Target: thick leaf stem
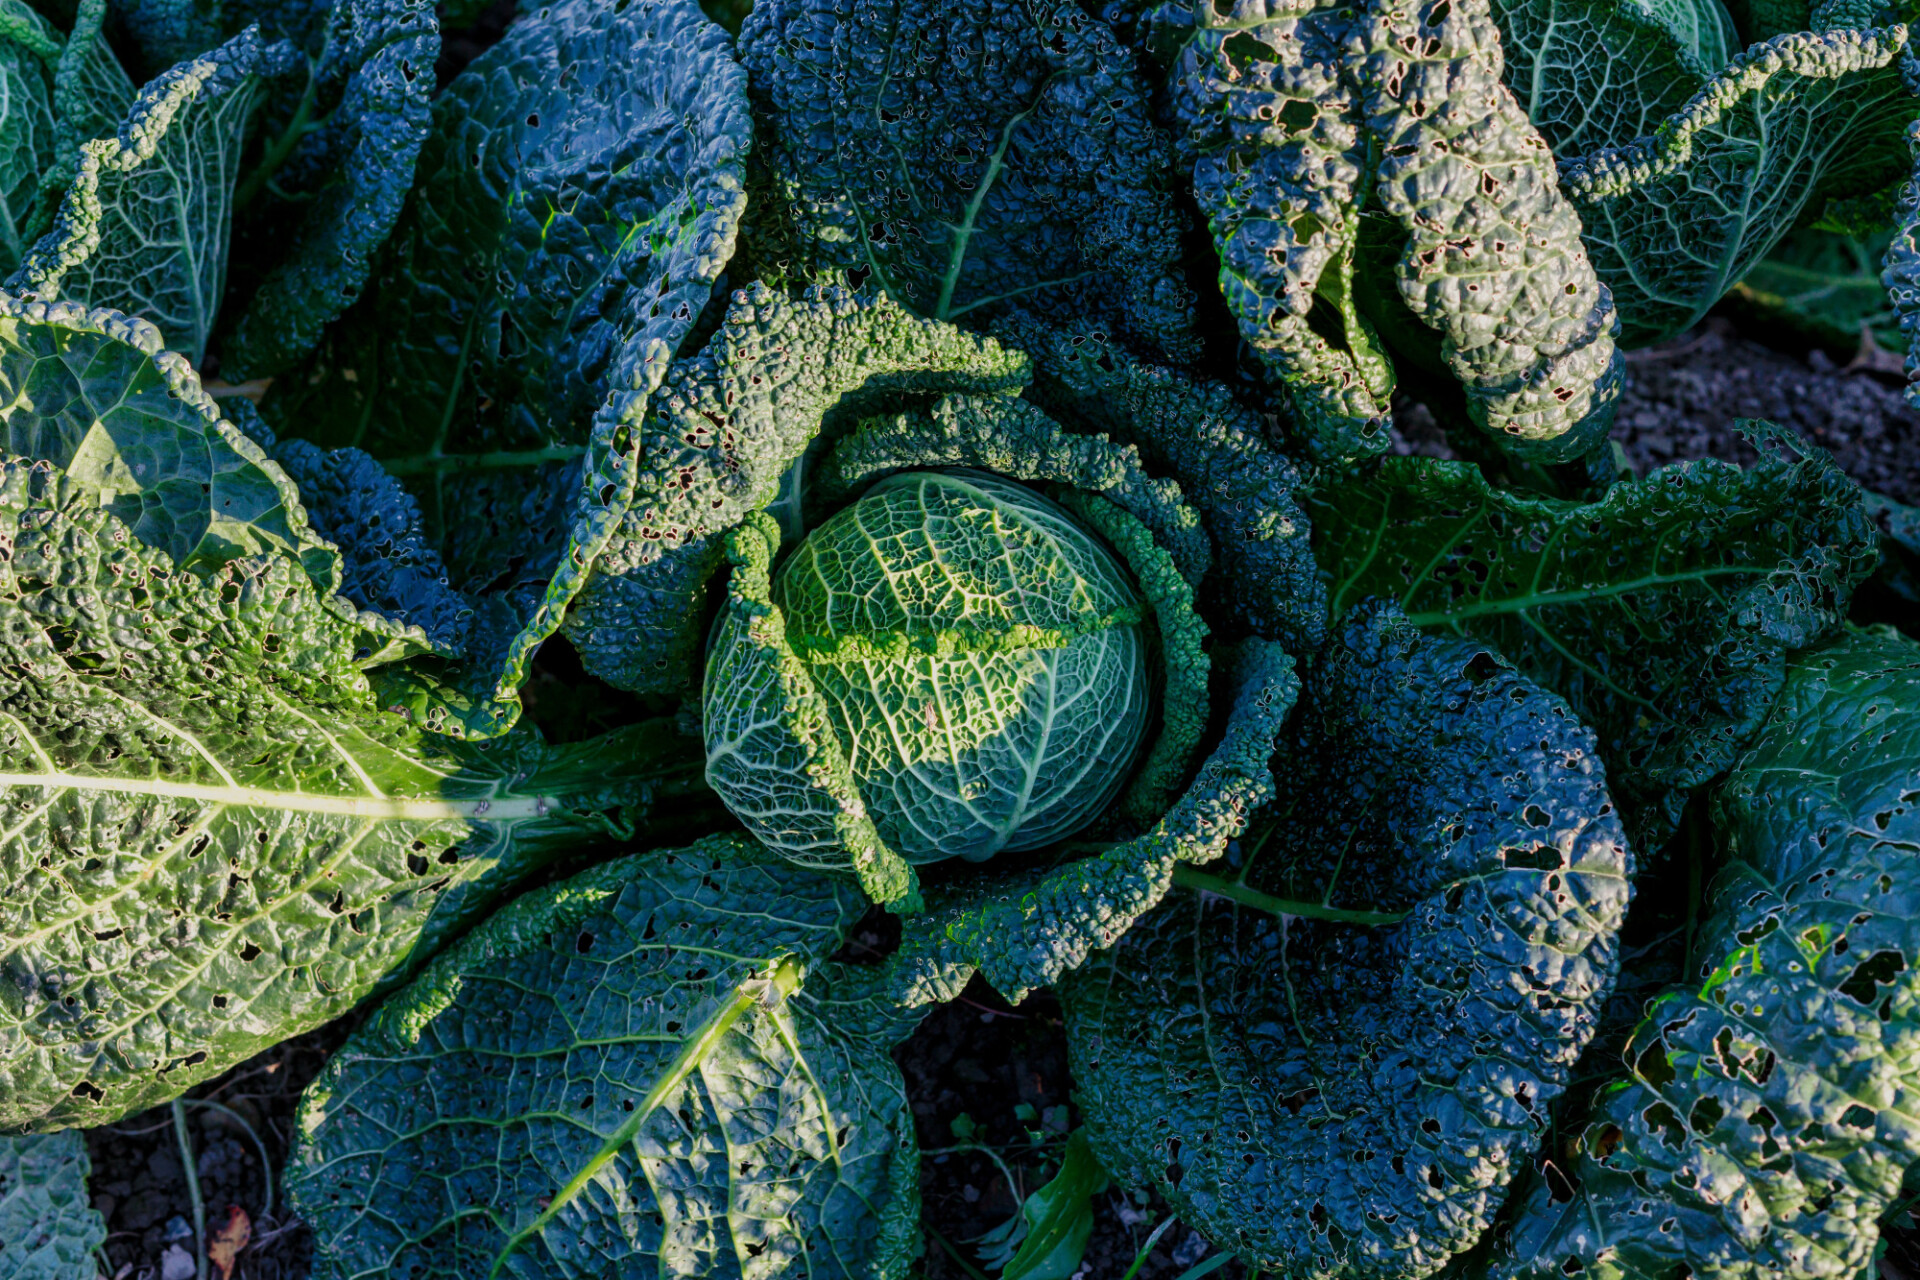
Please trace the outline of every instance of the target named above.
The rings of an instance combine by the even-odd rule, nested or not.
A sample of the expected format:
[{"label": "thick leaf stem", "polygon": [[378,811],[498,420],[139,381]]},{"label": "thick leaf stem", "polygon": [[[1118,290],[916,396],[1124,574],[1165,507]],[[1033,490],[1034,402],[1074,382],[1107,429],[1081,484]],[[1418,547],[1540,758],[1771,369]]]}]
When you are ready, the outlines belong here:
[{"label": "thick leaf stem", "polygon": [[1173,882],[1188,889],[1210,893],[1271,914],[1374,926],[1394,924],[1405,919],[1407,912],[1381,912],[1331,907],[1320,903],[1280,898],[1252,888],[1242,883],[1209,874],[1182,863],[1173,870]]}]

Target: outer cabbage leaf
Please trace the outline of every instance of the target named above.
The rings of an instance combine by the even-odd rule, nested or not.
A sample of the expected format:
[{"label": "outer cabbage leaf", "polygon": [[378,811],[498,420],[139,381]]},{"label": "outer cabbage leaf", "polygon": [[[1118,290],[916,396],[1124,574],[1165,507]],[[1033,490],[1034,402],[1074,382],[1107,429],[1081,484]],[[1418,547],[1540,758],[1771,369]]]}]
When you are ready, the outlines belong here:
[{"label": "outer cabbage leaf", "polygon": [[49,463],[0,464],[0,522],[10,541],[0,576],[0,972],[0,1129],[100,1124],[171,1097],[268,1045],[341,1014],[404,958],[445,890],[484,880],[459,896],[474,903],[578,843],[630,834],[635,821],[698,785],[683,741],[666,722],[639,726],[591,743],[550,750],[531,734],[458,750],[380,709],[359,670],[360,629],[350,615],[328,608],[296,563],[281,554],[235,559],[209,571],[181,570]]},{"label": "outer cabbage leaf", "polygon": [[1560,190],[1547,146],[1500,79],[1502,55],[1498,31],[1483,0],[1369,0],[1361,34],[1365,52],[1355,69],[1368,131],[1380,151],[1373,196],[1407,230],[1397,269],[1400,295],[1415,315],[1442,334],[1442,356],[1465,390],[1469,416],[1508,455],[1534,462],[1570,462],[1605,439],[1613,419],[1623,368],[1614,346],[1615,304],[1581,241],[1581,217]]},{"label": "outer cabbage leaf", "polygon": [[52,102],[53,76],[64,43],[56,31],[22,0],[9,0],[0,6],[0,269],[9,273],[18,266],[34,238],[41,174],[54,167],[55,127]]},{"label": "outer cabbage leaf", "polygon": [[[1617,484],[1592,504],[1529,496],[1494,488],[1473,465],[1414,458],[1383,459],[1370,473],[1317,489],[1307,498],[1320,556],[1331,574],[1334,615],[1368,595],[1393,599],[1418,625],[1443,628],[1493,645],[1536,681],[1564,696],[1599,734],[1614,787],[1642,845],[1672,830],[1687,791],[1720,774],[1758,727],[1780,689],[1788,651],[1823,641],[1838,629],[1854,589],[1875,564],[1875,533],[1857,488],[1823,453],[1785,459],[1771,452],[1750,471],[1712,460],[1675,464],[1640,480]],[[1780,449],[1800,447],[1781,432],[1774,439]]]},{"label": "outer cabbage leaf", "polygon": [[151,321],[196,365],[204,355],[225,288],[233,190],[259,78],[280,68],[292,50],[267,44],[251,29],[204,56],[176,66],[144,87],[114,136],[96,139],[81,146],[78,167],[50,231],[34,247],[8,285],[44,300],[65,299],[118,309]]},{"label": "outer cabbage leaf", "polygon": [[364,633],[356,652],[366,666],[445,645],[446,636],[423,631],[433,612],[388,614],[371,590],[343,596],[343,571],[361,587],[374,585],[362,574],[357,544],[349,561],[311,525],[294,485],[256,441],[271,438],[243,400],[234,400],[235,412],[253,420],[254,438],[229,423],[180,355],[165,350],[154,326],[103,308],[89,311],[75,304],[22,302],[0,293],[0,449],[15,458],[50,463],[91,493],[143,543],[162,551],[180,568],[203,573],[238,557],[276,553],[296,560],[319,592],[324,607],[353,621]]},{"label": "outer cabbage leaf", "polygon": [[427,127],[439,37],[432,4],[415,0],[113,0],[115,21],[153,72],[195,57],[257,22],[266,38],[290,42],[302,55],[271,88],[259,114],[261,142],[234,196],[239,219],[234,258],[247,303],[220,343],[223,371],[233,380],[278,374],[314,347],[323,327],[361,294],[380,248],[400,215]]},{"label": "outer cabbage leaf", "polygon": [[1228,387],[1135,359],[1089,324],[1054,329],[1022,314],[996,326],[996,334],[1033,355],[1035,379],[1024,395],[1064,424],[1084,424],[1138,449],[1149,468],[1176,479],[1187,503],[1199,512],[1214,544],[1214,568],[1204,584],[1209,615],[1229,618],[1298,652],[1318,648],[1326,636],[1325,576],[1312,557],[1307,520],[1296,493],[1306,481],[1301,469],[1269,443],[1260,416],[1237,402]]},{"label": "outer cabbage leaf", "polygon": [[684,693],[693,681],[706,585],[719,568],[725,531],[803,481],[808,448],[855,415],[894,401],[953,391],[1012,392],[1025,381],[1031,367],[1023,355],[945,324],[921,320],[886,297],[834,287],[808,290],[793,300],[757,284],[736,293],[724,323],[698,355],[675,363],[634,434],[633,453],[640,459],[631,502],[565,621],[565,632],[590,672],[618,687],[645,692]]},{"label": "outer cabbage leaf", "polygon": [[866,271],[897,301],[934,320],[980,317],[1010,297],[1059,319],[1089,314],[1175,360],[1195,356],[1191,294],[1182,280],[1171,149],[1149,118],[1147,87],[1110,29],[1070,0],[991,0],[952,6],[929,0],[765,0],[754,6],[741,31],[741,58],[751,73],[758,114],[770,131],[767,160],[809,269]]},{"label": "outer cabbage leaf", "polygon": [[82,1134],[71,1130],[55,1134],[0,1137],[0,1274],[25,1280],[95,1280],[97,1273],[94,1255],[107,1236],[105,1224],[89,1199],[87,1183],[91,1167]]},{"label": "outer cabbage leaf", "polygon": [[1195,192],[1210,221],[1222,263],[1221,285],[1245,339],[1288,387],[1299,444],[1315,461],[1337,461],[1382,452],[1391,375],[1371,326],[1354,302],[1353,276],[1362,208],[1376,201],[1398,227],[1397,274],[1400,296],[1418,319],[1441,334],[1444,362],[1465,386],[1469,413],[1503,450],[1533,461],[1564,461],[1581,455],[1606,433],[1621,376],[1612,341],[1613,306],[1587,260],[1575,214],[1558,192],[1548,151],[1500,80],[1499,34],[1481,0],[1413,4],[1392,0],[1273,13],[1259,0],[1192,2],[1159,17],[1160,31],[1180,33],[1170,99],[1195,157]]},{"label": "outer cabbage leaf", "polygon": [[1300,1277],[1416,1277],[1433,1273],[1483,1232],[1592,1030],[1617,965],[1616,938],[1629,895],[1630,858],[1592,740],[1570,709],[1475,643],[1423,636],[1389,608],[1353,618],[1319,659],[1274,770],[1287,784],[1269,830],[1236,846],[1231,874],[1176,876],[1201,892],[1178,892],[1061,986],[1072,1066],[1095,1154],[1121,1179],[1157,1189],[1185,1221],[1256,1266]]},{"label": "outer cabbage leaf", "polygon": [[1908,382],[1906,395],[1909,405],[1920,406],[1920,120],[1916,120],[1907,127],[1910,174],[1897,190],[1895,207],[1894,232],[1886,252],[1882,280],[1893,309],[1895,323],[1906,339],[1907,353],[1904,365]]},{"label": "outer cabbage leaf", "polygon": [[1707,79],[1720,71],[1740,45],[1722,0],[1677,0],[1657,7],[1632,0],[1494,0],[1491,13],[1501,30],[1506,82],[1523,110],[1557,155],[1568,156],[1629,143],[1652,132],[1665,118],[1682,109]]},{"label": "outer cabbage leaf", "polygon": [[1814,228],[1791,232],[1732,291],[1750,312],[1798,332],[1811,342],[1841,349],[1857,349],[1866,339],[1893,351],[1906,345],[1881,272],[1891,234],[1884,232],[1860,238]]},{"label": "outer cabbage leaf", "polygon": [[54,133],[52,163],[39,170],[39,195],[31,215],[29,236],[37,240],[51,225],[56,211],[78,167],[81,144],[113,134],[133,104],[136,90],[106,40],[102,29],[110,0],[79,0],[72,10],[73,22],[63,44],[53,50],[52,112]]},{"label": "outer cabbage leaf", "polygon": [[1345,70],[1358,23],[1354,6],[1325,2],[1272,14],[1261,0],[1222,4],[1196,2],[1163,10],[1159,20],[1181,41],[1169,72],[1170,113],[1186,130],[1184,156],[1191,160],[1194,194],[1210,226],[1220,261],[1219,286],[1247,344],[1285,387],[1295,438],[1314,461],[1376,454],[1386,448],[1392,371],[1374,331],[1353,300],[1353,276],[1360,214],[1372,177],[1359,99]]},{"label": "outer cabbage leaf", "polygon": [[1658,342],[1690,327],[1799,221],[1831,194],[1858,195],[1884,188],[1901,174],[1900,132],[1915,110],[1897,64],[1910,36],[1904,24],[1886,27],[1781,35],[1744,52],[1645,139],[1562,160],[1561,180],[1578,209],[1594,264],[1620,306],[1623,342],[1634,347]]},{"label": "outer cabbage leaf", "polygon": [[330,1061],[303,1099],[288,1196],[316,1232],[316,1278],[367,1275],[568,1277],[640,1273],[676,1276],[807,1274],[818,1279],[902,1276],[917,1245],[917,1147],[902,1080],[887,1051],[919,1017],[882,999],[888,968],[862,973],[830,965],[807,977],[861,915],[865,901],[852,882],[778,863],[740,837],[717,837],[689,847],[622,858],[517,901],[432,965],[411,987],[387,1001]]},{"label": "outer cabbage leaf", "polygon": [[309,527],[295,487],[255,444],[229,423],[180,355],[163,350],[161,335],[152,324],[105,309],[19,301],[0,293],[0,445],[8,456],[51,463],[97,497],[141,543],[161,550],[180,568],[206,570],[241,556],[280,552],[296,560],[324,593],[338,583],[338,553]]},{"label": "outer cabbage leaf", "polygon": [[272,456],[298,489],[311,527],[339,550],[341,571],[338,593],[359,608],[420,629],[436,651],[453,655],[460,651],[475,613],[471,604],[448,584],[447,572],[439,554],[424,535],[418,502],[369,455],[352,447],[324,451],[304,440],[291,440],[274,448]]},{"label": "outer cabbage leaf", "polygon": [[1557,1193],[1532,1187],[1489,1267],[1500,1276],[1656,1277],[1679,1271],[1788,1280],[1870,1273],[1879,1217],[1899,1194],[1903,1174],[1920,1156],[1920,1136],[1907,1101],[1920,1084],[1920,891],[1912,872],[1920,841],[1920,648],[1902,638],[1857,633],[1831,647],[1799,656],[1763,732],[1714,796],[1714,816],[1730,860],[1714,889],[1712,913],[1699,942],[1700,972],[1651,1003],[1626,1052],[1625,1073],[1599,1099]]},{"label": "outer cabbage leaf", "polygon": [[241,259],[263,271],[220,348],[228,379],[277,375],[311,352],[329,323],[360,296],[403,209],[430,124],[430,99],[440,42],[433,6],[421,0],[342,0],[301,15],[301,5],[274,0],[251,6],[270,33],[293,39],[307,55],[307,78],[296,94],[288,85],[265,114],[271,141],[237,193],[243,217]]},{"label": "outer cabbage leaf", "polygon": [[748,143],[743,77],[731,60],[726,36],[688,0],[617,7],[575,0],[530,14],[463,72],[439,99],[418,187],[374,289],[321,348],[311,372],[267,404],[280,427],[323,443],[361,446],[414,486],[435,536],[464,519],[474,500],[462,475],[518,471],[520,492],[547,488],[541,472],[584,456],[562,550],[525,548],[526,556],[554,555],[551,579],[494,673],[489,732],[511,724],[527,658],[554,629],[633,498],[644,409],[730,254],[743,200],[740,173]]}]

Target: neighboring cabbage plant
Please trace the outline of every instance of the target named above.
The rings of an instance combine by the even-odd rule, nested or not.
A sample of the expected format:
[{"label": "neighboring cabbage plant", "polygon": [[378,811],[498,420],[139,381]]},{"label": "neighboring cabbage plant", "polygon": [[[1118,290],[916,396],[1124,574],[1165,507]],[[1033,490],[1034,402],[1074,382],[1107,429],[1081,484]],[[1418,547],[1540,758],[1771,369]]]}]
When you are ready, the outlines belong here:
[{"label": "neighboring cabbage plant", "polygon": [[1894,1203],[1920,1148],[1909,1102],[1920,1078],[1920,894],[1912,869],[1920,828],[1920,646],[1890,633],[1854,633],[1795,659],[1765,728],[1713,794],[1713,824],[1725,857],[1692,953],[1698,966],[1648,1005],[1620,1060],[1597,1065],[1612,1074],[1571,1136],[1551,1178],[1533,1178],[1485,1259],[1487,1273],[1508,1280],[1578,1275],[1596,1280],[1650,1280],[1689,1271],[1745,1280],[1859,1275],[1875,1268],[1876,1220]]},{"label": "neighboring cabbage plant", "polygon": [[[15,0],[0,8],[0,135],[13,143],[0,231],[0,263],[15,271],[9,289],[124,311],[159,325],[170,346],[199,362],[216,345],[229,377],[277,374],[312,348],[324,327],[358,296],[402,206],[425,133],[440,31],[432,7],[417,0],[362,0],[279,4],[226,0],[184,5],[137,0],[79,0],[64,31]],[[130,37],[132,60],[125,68],[104,35],[109,29]]]},{"label": "neighboring cabbage plant", "polygon": [[[11,995],[0,1015],[0,1129],[15,1131],[104,1123],[164,1101],[269,1046],[344,1013],[413,955],[420,937],[442,938],[483,913],[508,887],[561,855],[628,836],[667,805],[699,818],[697,764],[671,720],[640,721],[586,744],[551,745],[530,729],[469,746],[427,731],[380,691],[396,660],[433,653],[448,603],[378,563],[393,544],[366,535],[338,546],[318,535],[284,470],[228,421],[151,326],[113,313],[0,298],[0,523],[8,532],[0,599],[0,963]],[[313,476],[371,465],[347,454],[309,459]],[[318,508],[340,506],[321,481],[310,486]],[[396,523],[388,533],[404,547],[416,532]],[[380,509],[401,521],[410,509],[395,500]]]}]

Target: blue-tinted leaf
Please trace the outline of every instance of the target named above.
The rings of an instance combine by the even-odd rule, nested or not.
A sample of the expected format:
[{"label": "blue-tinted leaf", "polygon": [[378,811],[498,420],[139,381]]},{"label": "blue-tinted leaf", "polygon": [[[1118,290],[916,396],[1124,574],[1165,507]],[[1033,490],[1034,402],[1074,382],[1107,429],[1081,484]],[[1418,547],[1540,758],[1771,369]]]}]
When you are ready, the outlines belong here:
[{"label": "blue-tinted leaf", "polygon": [[1178,871],[1168,899],[1061,984],[1072,1069],[1093,1150],[1119,1180],[1153,1188],[1215,1245],[1282,1276],[1413,1278],[1430,1274],[1480,1238],[1591,1034],[1616,968],[1631,862],[1589,732],[1564,702],[1534,685],[1478,643],[1424,636],[1389,608],[1370,608],[1351,620],[1316,661],[1274,764],[1280,791],[1275,808],[1213,868]]},{"label": "blue-tinted leaf", "polygon": [[984,0],[955,6],[932,0],[760,0],[742,28],[741,49],[768,134],[767,158],[810,268],[859,271],[907,307],[931,319],[983,318],[1010,297],[1057,320],[1093,315],[1175,360],[1193,356],[1192,295],[1182,281],[1171,149],[1149,118],[1146,85],[1111,30],[1070,0]]}]

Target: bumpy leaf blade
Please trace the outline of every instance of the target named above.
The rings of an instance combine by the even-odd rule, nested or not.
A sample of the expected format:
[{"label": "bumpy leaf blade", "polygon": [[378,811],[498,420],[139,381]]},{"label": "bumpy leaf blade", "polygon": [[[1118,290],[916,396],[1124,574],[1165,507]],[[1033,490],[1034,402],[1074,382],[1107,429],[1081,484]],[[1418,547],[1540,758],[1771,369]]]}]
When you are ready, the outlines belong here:
[{"label": "bumpy leaf blade", "polygon": [[528,14],[441,94],[410,210],[396,235],[380,281],[318,353],[314,368],[267,405],[282,429],[323,443],[361,446],[416,489],[435,537],[463,521],[476,498],[464,477],[518,473],[509,493],[549,489],[543,473],[585,458],[565,516],[565,547],[522,547],[521,554],[553,566],[490,682],[497,705],[483,731],[499,731],[518,713],[514,697],[533,649],[555,630],[633,498],[642,412],[730,254],[743,199],[741,171],[748,143],[744,85],[722,33],[689,0],[616,7],[577,0]]},{"label": "bumpy leaf blade", "polygon": [[251,30],[202,57],[179,65],[145,86],[115,135],[87,142],[52,230],[35,246],[9,285],[47,300],[62,298],[124,311],[155,323],[173,346],[197,364],[205,350],[225,288],[232,194],[259,76],[274,71],[289,50],[268,46]]},{"label": "bumpy leaf blade", "polygon": [[1172,202],[1172,154],[1150,119],[1145,85],[1110,28],[1069,0],[990,0],[954,7],[924,0],[863,0],[850,6],[812,0],[773,0],[755,5],[741,32],[741,53],[771,135],[768,159],[813,270],[858,270],[911,309],[936,320],[983,317],[1009,297],[1059,318],[1093,314],[1175,359],[1193,356],[1192,295],[1179,278],[1180,222]]},{"label": "bumpy leaf blade", "polygon": [[1697,949],[1700,971],[1652,1002],[1626,1053],[1625,1072],[1606,1091],[1572,1150],[1560,1189],[1533,1186],[1489,1268],[1503,1278],[1589,1273],[1604,1280],[1672,1275],[1680,1267],[1735,1278],[1858,1275],[1872,1268],[1877,1219],[1899,1194],[1903,1173],[1920,1155],[1920,1136],[1905,1101],[1920,1084],[1920,1052],[1915,1051],[1920,965],[1920,899],[1911,870],[1920,830],[1913,783],[1920,770],[1920,649],[1905,639],[1859,634],[1798,658],[1766,728],[1714,797],[1715,821],[1730,857]]},{"label": "bumpy leaf blade", "polygon": [[1828,638],[1840,624],[1853,589],[1873,568],[1875,535],[1856,487],[1824,454],[1787,460],[1770,455],[1749,471],[1717,461],[1685,462],[1613,488],[1591,505],[1496,490],[1472,465],[1408,458],[1383,459],[1371,473],[1316,490],[1308,499],[1319,554],[1332,576],[1335,615],[1369,595],[1392,599],[1419,625],[1443,628],[1493,645],[1539,683],[1561,694],[1599,731],[1616,794],[1628,805],[1636,836],[1670,831],[1686,792],[1724,770],[1761,721],[1781,686],[1786,652]]},{"label": "bumpy leaf blade", "polygon": [[1909,176],[1899,187],[1896,200],[1894,233],[1886,253],[1882,279],[1892,306],[1895,322],[1906,340],[1907,354],[1904,363],[1908,381],[1906,396],[1909,404],[1920,405],[1920,119],[1909,125],[1906,136],[1909,152]]},{"label": "bumpy leaf blade", "polygon": [[1614,302],[1581,241],[1582,217],[1560,190],[1550,151],[1501,80],[1501,39],[1484,0],[1369,0],[1360,33],[1365,52],[1353,69],[1369,133],[1379,150],[1373,193],[1406,233],[1397,268],[1400,295],[1416,316],[1441,333],[1445,363],[1464,386],[1469,414],[1499,448],[1520,459],[1569,462],[1606,438],[1619,392],[1621,363],[1613,341]]},{"label": "bumpy leaf blade", "polygon": [[71,1130],[55,1134],[0,1137],[0,1275],[27,1280],[96,1280],[95,1251],[106,1238],[106,1226],[90,1201],[87,1182],[91,1166],[81,1133]]},{"label": "bumpy leaf blade", "polygon": [[[284,157],[270,173],[262,166],[246,176],[239,194],[250,243],[268,266],[221,346],[224,375],[231,381],[280,374],[313,350],[323,330],[365,290],[383,245],[400,217],[430,125],[430,104],[440,40],[432,6],[418,0],[340,0],[331,6],[316,4],[302,32],[311,77],[288,118],[269,120],[279,130],[266,154]],[[287,27],[300,7],[277,0],[266,5],[269,19]],[[313,103],[304,116],[298,104]]]},{"label": "bumpy leaf blade", "polygon": [[803,972],[835,947],[865,906],[853,882],[773,862],[741,838],[716,838],[688,848],[630,856],[528,896],[503,911],[383,1006],[331,1061],[304,1098],[289,1195],[316,1232],[316,1274],[553,1277],[609,1274],[899,1276],[912,1256],[917,1222],[917,1154],[903,1084],[871,1017],[843,993],[798,989]]},{"label": "bumpy leaf blade", "polygon": [[377,706],[358,667],[359,625],[325,604],[292,559],[248,557],[196,573],[141,543],[86,489],[44,463],[0,465],[0,520],[12,532],[0,588],[0,809],[0,967],[13,994],[0,1010],[0,1126],[12,1129],[102,1122],[166,1099],[265,1046],[340,1014],[406,956],[446,888],[488,877],[493,891],[569,846],[631,829],[628,820],[687,790],[686,753],[673,734],[548,750],[531,734],[456,754]]},{"label": "bumpy leaf blade", "polygon": [[1295,438],[1310,459],[1332,461],[1375,454],[1385,450],[1392,372],[1371,326],[1354,304],[1353,281],[1361,209],[1371,166],[1358,96],[1344,70],[1358,17],[1350,4],[1320,3],[1275,13],[1259,0],[1175,5],[1182,40],[1169,74],[1170,113],[1185,128],[1195,196],[1210,225],[1220,262],[1219,285],[1245,341],[1285,387]]},{"label": "bumpy leaf blade", "polygon": [[1156,1189],[1214,1243],[1281,1275],[1417,1278],[1437,1270],[1483,1232],[1592,1030],[1617,963],[1616,936],[1628,899],[1629,854],[1588,732],[1570,710],[1476,644],[1425,637],[1388,609],[1351,621],[1316,665],[1275,769],[1284,789],[1270,831],[1241,843],[1223,874],[1186,877],[1168,900],[1061,985],[1072,1065],[1094,1150],[1117,1178]]},{"label": "bumpy leaf blade", "polygon": [[1852,196],[1884,187],[1901,173],[1900,132],[1915,110],[1897,64],[1909,37],[1905,25],[1784,35],[1748,49],[1647,138],[1562,161],[1561,179],[1578,210],[1592,261],[1619,305],[1625,345],[1656,343],[1693,325],[1828,192]]},{"label": "bumpy leaf blade", "polygon": [[448,584],[447,572],[439,554],[424,535],[418,502],[369,455],[352,447],[324,451],[304,440],[291,440],[274,448],[273,457],[299,491],[310,527],[340,551],[340,594],[359,608],[391,618],[403,626],[419,628],[436,651],[450,656],[459,653],[475,613],[471,604]]},{"label": "bumpy leaf blade", "polygon": [[23,302],[0,293],[0,445],[14,458],[50,463],[93,494],[140,542],[164,552],[172,563],[186,569],[209,569],[240,556],[279,553],[298,561],[324,595],[338,584],[338,553],[309,527],[295,487],[255,444],[224,419],[181,355],[163,350],[161,334],[149,322],[75,304]]},{"label": "bumpy leaf blade", "polygon": [[1226,385],[1203,381],[1136,359],[1087,324],[1059,330],[1021,316],[996,327],[996,332],[1034,357],[1036,379],[1025,395],[1060,421],[1092,427],[1138,449],[1147,466],[1177,481],[1185,501],[1198,510],[1212,538],[1215,565],[1205,585],[1207,602],[1224,615],[1299,652],[1316,648],[1326,639],[1325,575],[1312,558],[1310,527],[1297,495],[1305,483],[1304,471],[1268,442],[1261,417],[1237,402]]},{"label": "bumpy leaf blade", "polygon": [[616,686],[643,692],[683,692],[693,679],[705,586],[719,566],[722,537],[747,514],[775,503],[789,474],[804,478],[807,451],[829,427],[844,430],[853,414],[948,391],[1008,392],[1025,382],[1031,366],[1023,355],[949,325],[920,319],[883,295],[833,288],[811,289],[792,299],[756,284],[736,294],[725,322],[699,355],[676,362],[633,433],[632,499],[565,621],[565,631],[590,671]]}]

